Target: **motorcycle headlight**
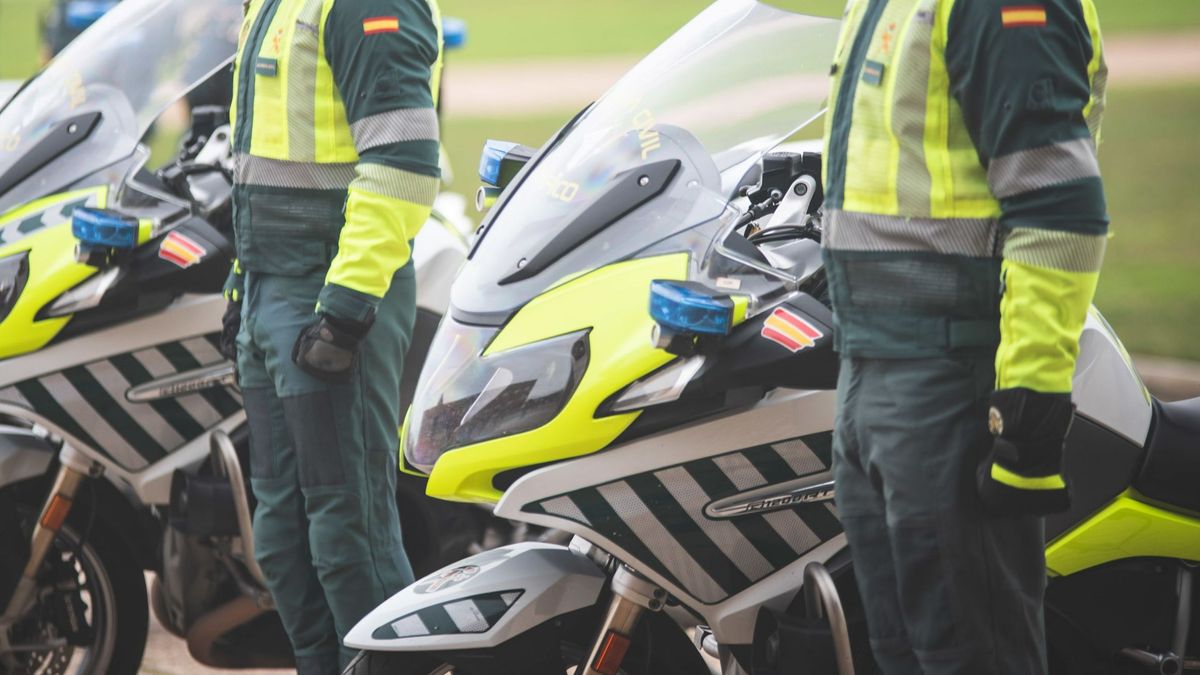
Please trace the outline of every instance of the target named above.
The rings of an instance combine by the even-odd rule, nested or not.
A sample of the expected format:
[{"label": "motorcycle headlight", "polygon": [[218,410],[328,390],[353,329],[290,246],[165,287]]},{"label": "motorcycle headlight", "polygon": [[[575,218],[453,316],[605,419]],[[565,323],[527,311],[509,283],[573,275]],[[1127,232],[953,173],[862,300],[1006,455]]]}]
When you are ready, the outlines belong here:
[{"label": "motorcycle headlight", "polygon": [[24,252],[19,254],[0,259],[0,323],[6,319],[20,296],[28,279],[29,274],[28,259],[28,253]]},{"label": "motorcycle headlight", "polygon": [[440,456],[449,450],[534,429],[552,420],[566,405],[586,370],[589,354],[587,331],[578,331],[487,356],[482,355],[496,333],[496,329],[460,324],[447,316],[439,329],[416,392],[404,444],[407,464],[429,473]]}]

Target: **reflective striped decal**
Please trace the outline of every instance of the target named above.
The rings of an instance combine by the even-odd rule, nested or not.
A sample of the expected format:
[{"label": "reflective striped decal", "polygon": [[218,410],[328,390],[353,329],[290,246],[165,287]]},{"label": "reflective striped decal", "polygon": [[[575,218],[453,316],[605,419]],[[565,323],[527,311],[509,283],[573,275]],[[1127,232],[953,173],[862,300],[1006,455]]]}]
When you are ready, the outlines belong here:
[{"label": "reflective striped decal", "polygon": [[389,198],[402,200],[414,204],[428,206],[434,202],[440,185],[440,179],[382,165],[364,162],[358,166],[358,179],[354,181],[350,189],[363,191]]},{"label": "reflective striped decal", "polygon": [[1004,255],[1005,259],[1033,266],[1050,268],[1068,272],[1094,273],[1100,270],[1108,237],[1103,234],[1093,235],[1061,231],[1027,228],[1014,228],[1005,239]]},{"label": "reflective striped decal", "polygon": [[439,141],[439,123],[436,111],[432,108],[414,108],[412,109],[398,109],[366,117],[350,125],[356,149],[360,154],[372,148],[395,143],[415,141]]},{"label": "reflective striped decal", "polygon": [[1044,188],[1086,178],[1100,177],[1100,169],[1096,155],[1095,144],[1091,137],[1087,137],[1022,151],[994,158],[988,166],[988,184],[995,196],[1001,199]]},{"label": "reflective striped decal", "polygon": [[707,504],[749,490],[827,471],[832,436],[829,432],[736,451],[659,469],[553,497],[525,506],[526,512],[551,514],[584,524],[627,551],[634,558],[625,563],[653,570],[703,603],[720,602],[800,558],[815,547],[842,533],[835,512],[820,503],[801,504],[769,513],[752,513],[734,518],[715,520],[704,515]]},{"label": "reflective striped decal", "polygon": [[249,185],[307,190],[346,190],[357,176],[354,163],[326,163],[322,164],[271,159],[245,154],[235,156],[235,182],[240,185]]},{"label": "reflective striped decal", "polygon": [[[157,378],[192,369],[188,364],[203,361],[208,364],[223,361],[212,342],[220,337],[215,334],[136,352],[120,354],[17,383],[0,391],[0,398],[27,406],[128,470],[138,470],[200,436],[206,430],[240,410],[240,403],[225,388],[145,404],[130,402],[125,395],[129,389]],[[164,356],[163,351],[172,353],[174,361]]]},{"label": "reflective striped decal", "polygon": [[999,257],[1000,230],[998,221],[992,219],[934,218],[917,218],[833,210],[826,213],[826,226],[823,245],[831,250],[906,252],[934,252],[947,255],[960,255],[974,257]]}]

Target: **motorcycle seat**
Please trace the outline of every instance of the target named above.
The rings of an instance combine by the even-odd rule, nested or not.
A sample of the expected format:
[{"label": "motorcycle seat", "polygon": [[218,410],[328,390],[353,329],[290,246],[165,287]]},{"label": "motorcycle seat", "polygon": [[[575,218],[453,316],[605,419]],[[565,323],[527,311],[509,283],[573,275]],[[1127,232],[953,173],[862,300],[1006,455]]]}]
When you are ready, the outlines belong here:
[{"label": "motorcycle seat", "polygon": [[1133,485],[1144,497],[1170,505],[1196,511],[1200,511],[1200,455],[1200,397],[1175,402],[1154,401],[1154,420],[1146,446],[1147,451],[1143,465]]}]

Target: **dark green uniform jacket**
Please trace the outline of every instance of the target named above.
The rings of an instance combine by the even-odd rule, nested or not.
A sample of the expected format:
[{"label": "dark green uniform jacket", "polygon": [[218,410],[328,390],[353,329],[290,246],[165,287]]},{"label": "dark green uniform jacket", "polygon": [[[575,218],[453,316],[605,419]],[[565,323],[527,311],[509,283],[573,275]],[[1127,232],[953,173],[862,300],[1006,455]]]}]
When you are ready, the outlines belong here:
[{"label": "dark green uniform jacket", "polygon": [[436,4],[420,0],[250,0],[243,25],[235,68],[236,88],[233,105],[236,205],[235,224],[238,258],[242,270],[286,276],[328,274],[319,300],[322,310],[342,318],[361,321],[367,317],[387,291],[393,275],[410,259],[409,243],[428,216],[439,185],[438,130],[435,99],[440,71],[440,22]]},{"label": "dark green uniform jacket", "polygon": [[960,347],[997,347],[997,388],[1022,387],[1044,392],[1070,392],[1079,336],[1093,295],[1104,250],[1108,220],[1096,152],[1106,73],[1093,0],[1045,0],[1036,4],[1001,0],[850,0],[833,70],[830,121],[826,130],[826,255],[839,331],[838,348],[844,356],[895,358],[938,355]]}]

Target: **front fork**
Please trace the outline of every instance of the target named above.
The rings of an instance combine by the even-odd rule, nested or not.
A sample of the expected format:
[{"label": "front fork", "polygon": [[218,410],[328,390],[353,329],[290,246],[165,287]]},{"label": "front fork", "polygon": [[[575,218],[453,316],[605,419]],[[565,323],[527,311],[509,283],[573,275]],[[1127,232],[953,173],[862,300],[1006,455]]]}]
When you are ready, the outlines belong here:
[{"label": "front fork", "polygon": [[65,443],[59,454],[60,467],[32,534],[29,557],[17,585],[0,618],[0,641],[7,641],[7,629],[24,615],[32,606],[36,598],[37,588],[36,575],[50,550],[56,536],[69,515],[79,489],[85,478],[98,476],[103,467]]},{"label": "front fork", "polygon": [[661,611],[667,595],[665,591],[639,575],[628,567],[621,565],[617,569],[612,582],[613,595],[604,620],[594,640],[583,675],[615,675],[619,670],[627,651],[638,622],[645,611]]}]

